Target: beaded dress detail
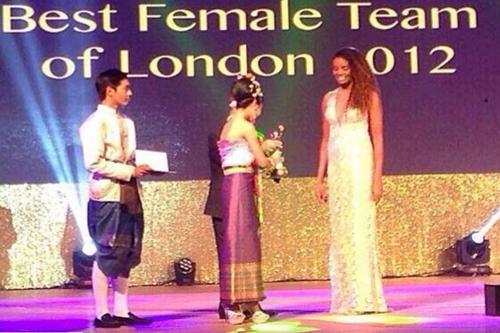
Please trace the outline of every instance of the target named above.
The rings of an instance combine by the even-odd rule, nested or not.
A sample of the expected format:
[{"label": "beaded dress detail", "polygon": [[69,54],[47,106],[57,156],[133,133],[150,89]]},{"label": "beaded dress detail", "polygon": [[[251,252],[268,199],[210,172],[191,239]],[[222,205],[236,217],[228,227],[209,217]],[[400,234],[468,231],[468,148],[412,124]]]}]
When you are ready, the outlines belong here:
[{"label": "beaded dress detail", "polygon": [[336,100],[337,90],[330,93],[325,112],[325,116],[330,126],[330,133],[328,145],[328,185],[331,232],[331,242],[329,254],[329,260],[331,284],[331,305],[330,312],[341,314],[357,314],[369,312],[386,312],[387,308],[384,297],[377,257],[376,226],[375,224],[376,214],[375,202],[371,200],[371,191],[373,167],[373,149],[369,133],[368,117],[355,108],[349,108],[340,115],[336,115]]}]

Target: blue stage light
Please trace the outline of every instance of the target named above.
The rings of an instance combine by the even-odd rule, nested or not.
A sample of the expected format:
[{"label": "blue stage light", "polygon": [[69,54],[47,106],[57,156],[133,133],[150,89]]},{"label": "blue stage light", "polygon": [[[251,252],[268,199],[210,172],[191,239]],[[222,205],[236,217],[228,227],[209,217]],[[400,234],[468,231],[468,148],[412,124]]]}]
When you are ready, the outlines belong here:
[{"label": "blue stage light", "polygon": [[[40,72],[39,61],[44,58],[41,54],[42,46],[37,38],[29,34],[17,35],[15,39],[12,35],[4,34],[0,49],[4,55],[10,55],[1,58],[5,63],[6,74],[19,94],[22,108],[30,120],[38,141],[58,183],[63,184],[62,189],[79,228],[83,242],[83,247],[88,248],[93,246],[87,227],[86,216],[87,189],[86,184],[87,172],[82,168],[83,164],[78,141],[78,130],[82,105],[90,105],[94,101],[94,92],[85,92],[89,88],[87,82],[82,81],[80,86],[73,83],[59,82],[46,78]],[[54,91],[59,91],[49,86],[53,84],[68,84],[68,89],[63,90],[67,96],[54,96]],[[73,45],[69,38],[57,37],[62,39],[57,42],[62,46]],[[74,91],[78,91],[78,94],[70,94]],[[62,100],[65,107],[60,107]],[[68,127],[72,132],[67,134]],[[55,102],[56,97],[59,103]],[[89,97],[92,101],[88,101]]]}]

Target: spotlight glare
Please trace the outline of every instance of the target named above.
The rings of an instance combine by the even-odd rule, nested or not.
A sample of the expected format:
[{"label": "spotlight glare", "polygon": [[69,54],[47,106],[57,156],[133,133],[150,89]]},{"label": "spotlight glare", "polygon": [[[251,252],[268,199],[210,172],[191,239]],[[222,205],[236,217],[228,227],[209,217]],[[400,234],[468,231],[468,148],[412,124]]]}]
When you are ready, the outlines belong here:
[{"label": "spotlight glare", "polygon": [[478,244],[482,244],[484,241],[485,240],[484,235],[478,232],[473,232],[471,235],[471,239],[474,243]]},{"label": "spotlight glare", "polygon": [[500,218],[500,207],[497,207],[493,213],[485,220],[480,228],[461,239],[457,240],[455,243],[455,249],[457,261],[456,272],[460,275],[488,275],[492,273],[492,269],[487,264],[490,259],[490,253],[489,240],[485,238],[488,232]]},{"label": "spotlight glare", "polygon": [[96,253],[97,249],[94,243],[91,241],[92,242],[88,242],[83,245],[82,251],[85,255],[90,256],[94,255]]},{"label": "spotlight glare", "polygon": [[320,330],[318,328],[302,325],[303,324],[299,321],[278,320],[280,321],[275,321],[259,324],[255,324],[251,326],[251,332],[263,332],[269,333],[273,332],[286,333],[302,333],[318,331]]}]

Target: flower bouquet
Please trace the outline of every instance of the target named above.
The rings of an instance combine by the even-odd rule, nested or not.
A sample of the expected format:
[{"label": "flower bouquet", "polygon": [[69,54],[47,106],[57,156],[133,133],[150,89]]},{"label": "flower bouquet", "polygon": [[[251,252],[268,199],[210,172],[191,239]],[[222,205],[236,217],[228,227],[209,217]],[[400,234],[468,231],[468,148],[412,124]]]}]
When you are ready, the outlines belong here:
[{"label": "flower bouquet", "polygon": [[[288,175],[288,170],[284,163],[283,148],[275,148],[271,150],[265,150],[264,152],[266,156],[272,158],[274,166],[271,168],[261,168],[260,172],[261,172],[264,178],[273,179],[278,184],[282,178]],[[273,140],[277,140],[282,141],[283,134],[285,129],[283,125],[279,125],[277,129],[270,134],[267,139]],[[259,132],[261,140],[265,141],[265,136]]]}]

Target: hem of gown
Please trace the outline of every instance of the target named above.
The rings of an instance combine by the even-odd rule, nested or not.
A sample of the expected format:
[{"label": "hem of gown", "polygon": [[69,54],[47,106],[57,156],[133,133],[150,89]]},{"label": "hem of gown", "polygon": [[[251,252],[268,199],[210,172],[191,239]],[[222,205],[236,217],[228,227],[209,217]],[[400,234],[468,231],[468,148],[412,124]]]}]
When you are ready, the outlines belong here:
[{"label": "hem of gown", "polygon": [[330,313],[332,314],[348,316],[362,315],[381,314],[388,313],[391,311],[386,307],[382,307],[384,308],[380,308],[372,309],[374,308],[353,309],[330,309]]},{"label": "hem of gown", "polygon": [[254,298],[240,299],[234,300],[236,299],[228,299],[220,298],[220,302],[225,305],[235,305],[245,303],[261,302],[265,300],[266,298],[266,296],[262,296],[260,297]]}]

